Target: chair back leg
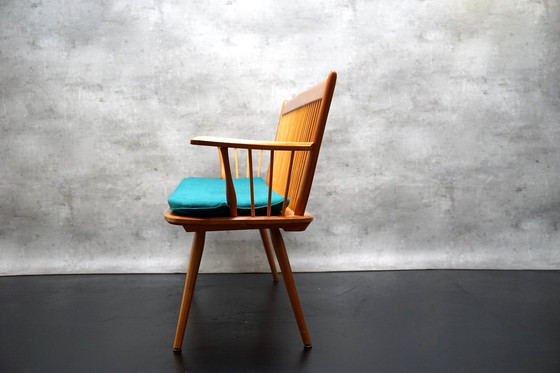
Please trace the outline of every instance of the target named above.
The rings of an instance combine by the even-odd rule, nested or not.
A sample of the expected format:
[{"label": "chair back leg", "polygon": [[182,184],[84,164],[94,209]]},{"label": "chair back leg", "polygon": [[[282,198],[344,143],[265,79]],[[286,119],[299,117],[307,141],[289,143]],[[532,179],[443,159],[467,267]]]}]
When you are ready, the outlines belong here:
[{"label": "chair back leg", "polygon": [[281,271],[291,304],[302,339],[305,348],[311,348],[312,344],[297,291],[293,275],[283,239],[278,228],[272,228],[270,229],[272,241],[276,255]]},{"label": "chair back leg", "polygon": [[173,345],[173,349],[176,353],[181,351],[189,312],[191,304],[197,277],[201,261],[205,239],[205,232],[203,231],[194,233],[193,241],[189,260],[184,289],[174,342]]},{"label": "chair back leg", "polygon": [[264,247],[269,265],[272,273],[273,279],[274,282],[278,282],[279,278],[275,263],[274,257],[271,246],[267,231],[266,229],[259,229],[259,230]]}]

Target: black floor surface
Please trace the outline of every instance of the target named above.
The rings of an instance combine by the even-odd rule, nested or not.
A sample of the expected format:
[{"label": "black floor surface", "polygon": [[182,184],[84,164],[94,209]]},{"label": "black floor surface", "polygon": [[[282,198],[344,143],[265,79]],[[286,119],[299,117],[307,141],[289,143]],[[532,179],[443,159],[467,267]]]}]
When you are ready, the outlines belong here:
[{"label": "black floor surface", "polygon": [[283,283],[274,284],[268,274],[203,274],[199,276],[182,355],[173,354],[171,347],[182,289],[184,275],[95,275],[0,277],[0,372],[290,372],[560,372],[560,271],[462,271],[435,270],[329,273],[300,273],[295,275],[313,342],[313,349],[304,351]]}]

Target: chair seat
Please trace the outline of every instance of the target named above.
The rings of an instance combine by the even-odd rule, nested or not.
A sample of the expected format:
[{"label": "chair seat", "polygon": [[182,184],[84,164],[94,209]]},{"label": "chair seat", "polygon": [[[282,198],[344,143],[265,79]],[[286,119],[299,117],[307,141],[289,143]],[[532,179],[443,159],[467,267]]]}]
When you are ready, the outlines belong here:
[{"label": "chair seat", "polygon": [[[226,184],[225,179],[188,177],[182,180],[175,190],[168,199],[168,203],[172,211],[177,215],[191,217],[229,217],[229,207],[226,197]],[[250,178],[239,178],[233,180],[237,201],[238,216],[251,216],[250,182]],[[268,192],[269,187],[261,177],[253,177],[254,191],[254,198],[255,214],[258,216],[263,216],[267,214]],[[284,197],[273,191],[272,190],[271,205],[271,215],[278,215],[281,213]]]}]

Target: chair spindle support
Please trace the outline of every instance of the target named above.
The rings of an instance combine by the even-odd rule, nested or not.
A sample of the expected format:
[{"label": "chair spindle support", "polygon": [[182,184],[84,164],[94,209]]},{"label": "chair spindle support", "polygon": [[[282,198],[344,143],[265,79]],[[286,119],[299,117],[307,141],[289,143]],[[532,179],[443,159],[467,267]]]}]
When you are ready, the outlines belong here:
[{"label": "chair spindle support", "polygon": [[248,168],[247,166],[249,181],[250,179],[250,183],[251,205],[251,216],[255,218],[255,213],[254,192],[253,172],[252,155],[252,150],[248,149],[247,148],[247,152]]},{"label": "chair spindle support", "polygon": [[259,157],[258,168],[257,177],[259,177],[261,176],[262,162],[263,155],[263,151],[261,148],[259,152]]},{"label": "chair spindle support", "polygon": [[269,176],[269,188],[268,193],[267,212],[267,216],[271,216],[271,204],[273,179],[274,163],[274,150],[270,150],[270,155]]},{"label": "chair spindle support", "polygon": [[246,156],[247,157],[246,162],[246,176],[247,178],[252,177],[252,168],[250,172],[249,167],[249,153],[252,151],[249,149],[247,149]]},{"label": "chair spindle support", "polygon": [[238,156],[238,152],[237,148],[234,148],[233,150],[234,156],[235,174],[235,178],[239,178],[239,167]]},{"label": "chair spindle support", "polygon": [[288,194],[290,185],[292,171],[295,153],[295,151],[291,151],[288,172],[287,176],[285,192],[284,193],[284,197],[281,214],[283,216],[285,216],[285,212],[287,205]]},{"label": "chair spindle support", "polygon": [[237,210],[237,202],[235,190],[233,183],[230,166],[228,152],[228,147],[220,147],[220,150],[224,167],[224,171],[226,178],[225,177],[226,183],[226,197],[229,207],[231,217],[238,217]]}]

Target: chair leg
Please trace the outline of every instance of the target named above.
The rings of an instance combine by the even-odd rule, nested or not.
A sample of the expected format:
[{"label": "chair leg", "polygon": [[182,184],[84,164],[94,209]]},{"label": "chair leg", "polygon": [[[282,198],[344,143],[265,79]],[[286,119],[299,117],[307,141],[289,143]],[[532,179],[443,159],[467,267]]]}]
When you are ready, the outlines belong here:
[{"label": "chair leg", "polygon": [[204,247],[205,235],[204,230],[199,232],[195,232],[192,245],[186,277],[180,311],[173,346],[173,350],[176,352],[180,352],[181,350],[188,317],[194,290]]},{"label": "chair leg", "polygon": [[286,288],[301,336],[305,348],[311,348],[312,344],[305,320],[302,308],[297,291],[285,245],[279,229],[277,228],[270,229],[272,241],[280,267]]},{"label": "chair leg", "polygon": [[259,229],[260,234],[264,247],[270,268],[272,273],[273,279],[274,282],[278,282],[279,278],[274,259],[269,238],[266,229]]}]

